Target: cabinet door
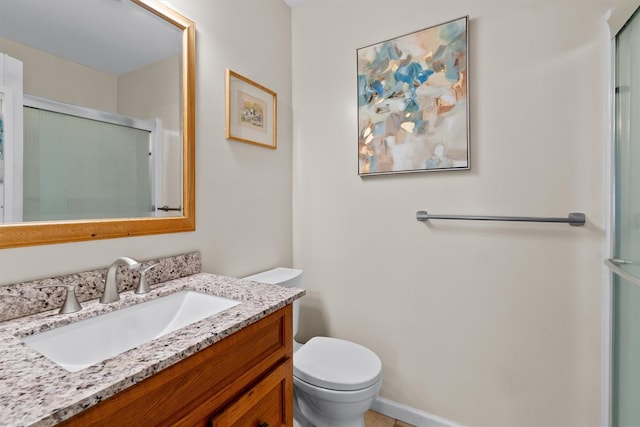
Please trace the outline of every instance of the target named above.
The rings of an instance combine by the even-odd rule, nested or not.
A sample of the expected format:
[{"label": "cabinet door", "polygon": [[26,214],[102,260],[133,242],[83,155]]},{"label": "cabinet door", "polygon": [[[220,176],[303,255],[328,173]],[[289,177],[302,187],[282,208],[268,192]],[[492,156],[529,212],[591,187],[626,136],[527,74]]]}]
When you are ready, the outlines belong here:
[{"label": "cabinet door", "polygon": [[277,367],[252,388],[243,394],[221,412],[212,418],[210,422],[211,427],[291,427],[293,423],[292,398],[293,400],[292,365],[289,359]]}]

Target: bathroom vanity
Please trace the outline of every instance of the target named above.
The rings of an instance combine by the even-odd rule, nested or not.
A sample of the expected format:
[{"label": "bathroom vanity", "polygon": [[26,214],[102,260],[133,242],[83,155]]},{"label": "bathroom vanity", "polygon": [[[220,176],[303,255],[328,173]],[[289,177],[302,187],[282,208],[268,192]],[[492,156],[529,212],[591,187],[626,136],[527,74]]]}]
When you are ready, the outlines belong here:
[{"label": "bathroom vanity", "polygon": [[[135,295],[131,292],[122,293],[120,302],[105,305],[93,300],[84,302],[82,311],[61,316],[55,310],[18,318],[0,323],[0,420],[8,425],[60,425],[85,426],[94,424],[129,425],[276,426],[291,426],[293,421],[292,404],[292,302],[304,294],[304,290],[263,284],[203,273],[199,273],[156,285],[148,295]],[[240,304],[84,369],[74,372],[67,371],[21,341],[23,337],[181,291],[192,290],[238,300]]]},{"label": "bathroom vanity", "polygon": [[141,425],[228,426],[232,425],[253,426],[286,426],[292,418],[292,371],[291,306],[289,305],[263,319],[181,361],[141,382],[82,412],[62,424],[66,426],[86,426],[103,423],[107,419],[111,425]]}]

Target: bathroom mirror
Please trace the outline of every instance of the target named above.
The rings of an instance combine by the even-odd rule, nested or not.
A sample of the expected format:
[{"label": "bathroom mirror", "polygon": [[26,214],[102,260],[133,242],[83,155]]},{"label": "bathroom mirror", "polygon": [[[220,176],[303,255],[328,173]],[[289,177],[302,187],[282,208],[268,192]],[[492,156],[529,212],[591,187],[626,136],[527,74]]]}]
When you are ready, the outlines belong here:
[{"label": "bathroom mirror", "polygon": [[[13,57],[21,55],[14,45],[25,45],[27,54],[43,51],[52,56],[50,62],[37,62],[39,71],[52,74],[57,64],[69,62],[81,69],[103,75],[104,85],[83,81],[79,74],[66,73],[60,83],[41,83],[29,68],[33,61],[29,56],[17,59],[24,64],[24,92],[12,97],[14,110],[24,114],[24,121],[33,121],[27,109],[34,109],[38,123],[51,121],[37,115],[53,104],[66,112],[56,112],[52,115],[69,114],[66,108],[88,110],[101,118],[90,115],[85,121],[102,123],[103,117],[125,122],[109,126],[115,128],[137,127],[138,120],[152,125],[159,131],[155,137],[145,137],[143,149],[120,158],[109,145],[109,154],[93,154],[92,161],[84,161],[77,148],[59,148],[40,151],[34,167],[28,168],[32,148],[24,146],[17,156],[11,149],[7,97],[3,103],[3,155],[0,159],[4,190],[0,192],[4,221],[0,221],[0,249],[4,248],[187,231],[195,230],[195,28],[193,22],[161,3],[149,0],[0,0],[0,53]],[[73,170],[73,182],[101,181],[95,177],[99,169],[120,168],[119,176],[143,166],[149,170],[139,174],[146,183],[143,205],[150,207],[144,212],[97,210],[75,216],[64,213],[37,215],[27,212],[36,197],[26,191],[45,167],[42,162],[52,163],[53,156],[74,160],[71,167],[57,165],[58,169]],[[96,195],[94,203],[83,201],[84,205],[119,205],[134,192],[137,182],[123,181],[112,192],[117,199],[104,203],[104,190],[90,190]],[[39,189],[40,204],[55,204],[59,199],[57,191],[62,188],[69,194],[69,181],[52,183],[49,178]],[[31,32],[17,42],[6,35],[11,23]],[[169,72],[129,76],[162,62]],[[109,136],[108,141],[122,142],[120,134],[99,128],[88,133]],[[56,33],[61,30],[79,43],[56,40]],[[172,93],[175,101],[162,103],[163,92]],[[146,63],[128,64],[129,60],[142,60],[150,56]],[[20,124],[26,135],[32,133],[28,124]],[[95,33],[96,27],[106,27],[110,32]],[[23,175],[16,173],[16,165],[24,165]],[[158,80],[158,74],[174,77],[169,80]],[[65,117],[61,125],[52,126],[71,128]],[[130,162],[133,156],[143,158],[142,163]],[[50,136],[50,127],[38,132]],[[148,118],[140,116],[155,108]],[[45,14],[40,13],[49,6],[53,8]],[[148,88],[164,87],[165,92]],[[7,165],[6,158],[13,158],[13,163]],[[24,190],[23,198],[14,195]],[[6,189],[13,179],[12,191]],[[80,170],[86,170],[87,175],[79,175]],[[59,140],[71,139],[65,134]],[[3,197],[12,192],[14,197]],[[164,107],[173,103],[175,108]]]}]

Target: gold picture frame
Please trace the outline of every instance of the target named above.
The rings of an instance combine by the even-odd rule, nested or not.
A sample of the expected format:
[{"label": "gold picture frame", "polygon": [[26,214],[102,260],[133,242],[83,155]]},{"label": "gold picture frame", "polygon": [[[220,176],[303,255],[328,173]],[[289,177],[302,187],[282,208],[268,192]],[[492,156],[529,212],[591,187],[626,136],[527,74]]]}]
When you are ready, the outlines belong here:
[{"label": "gold picture frame", "polygon": [[242,142],[274,149],[277,149],[277,93],[227,68],[226,73],[226,138]]}]

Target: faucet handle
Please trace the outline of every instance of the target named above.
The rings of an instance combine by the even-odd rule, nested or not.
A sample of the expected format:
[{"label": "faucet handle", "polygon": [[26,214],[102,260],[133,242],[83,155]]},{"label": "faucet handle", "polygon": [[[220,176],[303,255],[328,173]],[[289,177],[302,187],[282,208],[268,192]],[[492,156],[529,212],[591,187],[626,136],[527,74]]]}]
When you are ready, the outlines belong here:
[{"label": "faucet handle", "polygon": [[66,288],[65,298],[64,302],[59,311],[59,314],[67,314],[79,311],[83,308],[79,303],[76,297],[75,290],[75,285],[65,284],[55,284],[53,285],[45,285],[40,288],[47,288],[62,287]]},{"label": "faucet handle", "polygon": [[140,276],[138,284],[136,290],[133,292],[136,294],[144,294],[150,292],[150,288],[148,284],[146,276],[146,272],[155,267],[159,265],[161,263],[156,263],[140,271]]}]

